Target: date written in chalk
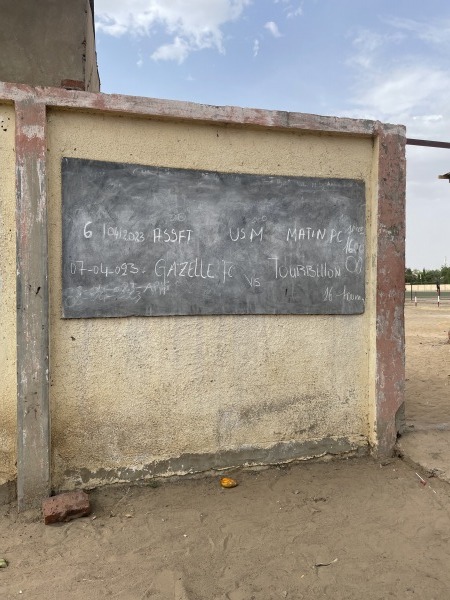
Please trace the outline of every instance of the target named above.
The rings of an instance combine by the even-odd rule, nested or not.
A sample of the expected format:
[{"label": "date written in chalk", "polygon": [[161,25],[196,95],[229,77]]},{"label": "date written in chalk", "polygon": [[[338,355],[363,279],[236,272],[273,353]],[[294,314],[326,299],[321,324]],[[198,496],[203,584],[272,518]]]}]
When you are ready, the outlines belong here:
[{"label": "date written in chalk", "polygon": [[[165,228],[164,229],[157,227],[153,229],[151,234],[148,236],[142,231],[131,230],[115,226],[109,226],[105,223],[103,223],[100,230],[100,234],[103,239],[107,239],[111,241],[134,242],[141,243],[149,240],[155,243],[161,242],[164,243],[190,243],[193,230],[189,229],[183,229],[183,230],[172,228],[171,229]],[[88,239],[93,238],[94,232],[92,221],[87,221],[83,228],[83,238]]]},{"label": "date written in chalk", "polygon": [[70,263],[70,272],[72,275],[79,274],[92,273],[95,275],[103,275],[107,277],[111,275],[123,275],[121,276],[133,275],[139,273],[145,273],[145,271],[140,269],[133,262],[126,262],[113,266],[105,266],[102,262],[98,265],[91,265],[85,266],[85,261],[79,260],[81,261],[75,261]]}]

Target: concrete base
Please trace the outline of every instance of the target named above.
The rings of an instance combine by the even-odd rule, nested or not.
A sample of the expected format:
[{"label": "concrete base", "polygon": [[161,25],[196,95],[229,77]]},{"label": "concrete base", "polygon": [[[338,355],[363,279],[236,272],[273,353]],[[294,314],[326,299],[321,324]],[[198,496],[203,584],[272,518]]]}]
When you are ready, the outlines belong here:
[{"label": "concrete base", "polygon": [[153,462],[140,468],[99,469],[96,473],[85,469],[65,473],[65,478],[60,490],[54,491],[71,490],[77,488],[92,488],[107,484],[134,482],[159,477],[190,475],[240,467],[245,467],[280,464],[309,459],[328,457],[346,457],[363,456],[368,454],[369,448],[367,441],[363,438],[356,441],[343,438],[323,438],[325,439],[302,442],[286,442],[277,444],[268,448],[245,447],[237,450],[230,450],[215,454],[186,454],[176,458]]}]

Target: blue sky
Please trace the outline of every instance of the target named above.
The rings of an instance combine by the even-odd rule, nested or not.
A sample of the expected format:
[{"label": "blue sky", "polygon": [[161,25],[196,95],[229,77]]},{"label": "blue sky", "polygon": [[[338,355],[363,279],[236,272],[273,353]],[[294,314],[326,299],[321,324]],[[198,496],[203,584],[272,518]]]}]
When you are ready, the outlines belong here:
[{"label": "blue sky", "polygon": [[[224,0],[95,0],[98,60],[103,92],[182,100],[217,105],[233,105],[330,115],[368,118],[406,125],[408,137],[450,141],[450,0]],[[407,151],[407,265],[413,268],[435,268],[450,262],[450,185],[436,176],[450,171],[450,150],[409,147]]]}]

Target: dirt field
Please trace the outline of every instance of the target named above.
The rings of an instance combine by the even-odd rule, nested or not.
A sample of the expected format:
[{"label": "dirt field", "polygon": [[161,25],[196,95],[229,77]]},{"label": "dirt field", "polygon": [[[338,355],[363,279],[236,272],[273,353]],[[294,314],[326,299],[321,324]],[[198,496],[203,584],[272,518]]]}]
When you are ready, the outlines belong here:
[{"label": "dirt field", "polygon": [[450,427],[450,347],[448,334],[450,330],[450,302],[445,302],[439,309],[436,303],[419,301],[417,308],[413,303],[408,302],[405,308],[406,342],[406,379],[407,421],[416,428]]},{"label": "dirt field", "polygon": [[[65,600],[87,599],[160,600],[256,600],[286,599],[383,600],[390,598],[440,600],[450,598],[450,485],[419,472],[428,482],[423,486],[414,468],[400,458],[381,464],[369,458],[320,463],[305,463],[285,468],[273,468],[256,472],[234,472],[240,486],[229,490],[220,489],[217,477],[166,483],[153,487],[118,487],[92,492],[94,515],[59,526],[44,527],[35,511],[17,515],[15,506],[0,507],[0,557],[9,560],[9,567],[0,570],[0,599]],[[407,370],[408,418],[411,425],[432,427],[450,421],[449,392],[449,345],[445,344],[450,321],[450,307],[438,312],[432,307],[407,307]]]}]

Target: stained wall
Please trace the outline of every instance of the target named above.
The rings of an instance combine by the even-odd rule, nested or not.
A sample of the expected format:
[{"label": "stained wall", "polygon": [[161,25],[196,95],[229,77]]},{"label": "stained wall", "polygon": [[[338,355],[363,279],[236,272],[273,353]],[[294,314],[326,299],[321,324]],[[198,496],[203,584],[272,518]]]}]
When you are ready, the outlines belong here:
[{"label": "stained wall", "polygon": [[9,482],[14,480],[16,475],[16,401],[17,397],[16,376],[16,265],[15,210],[16,205],[15,194],[15,144],[14,140],[15,120],[14,107],[0,103],[0,325],[0,371],[1,375],[0,398],[0,498],[2,494],[2,487]]},{"label": "stained wall", "polygon": [[[49,249],[50,303],[50,388],[54,487],[62,488],[176,473],[183,473],[236,464],[272,462],[337,453],[365,451],[374,435],[376,274],[377,230],[377,150],[370,137],[259,129],[234,125],[218,125],[50,109],[48,120]],[[171,167],[246,173],[363,179],[367,197],[366,232],[366,309],[363,315],[339,316],[213,316],[63,320],[61,316],[61,160],[63,156]]]},{"label": "stained wall", "polygon": [[0,46],[2,50],[2,59],[0,63],[0,81],[14,82],[37,86],[72,87],[75,83],[75,88],[93,91],[100,91],[95,48],[94,25],[90,0],[39,0],[39,2],[11,2],[11,0],[0,0],[0,12],[2,16],[2,27],[0,31]]}]

